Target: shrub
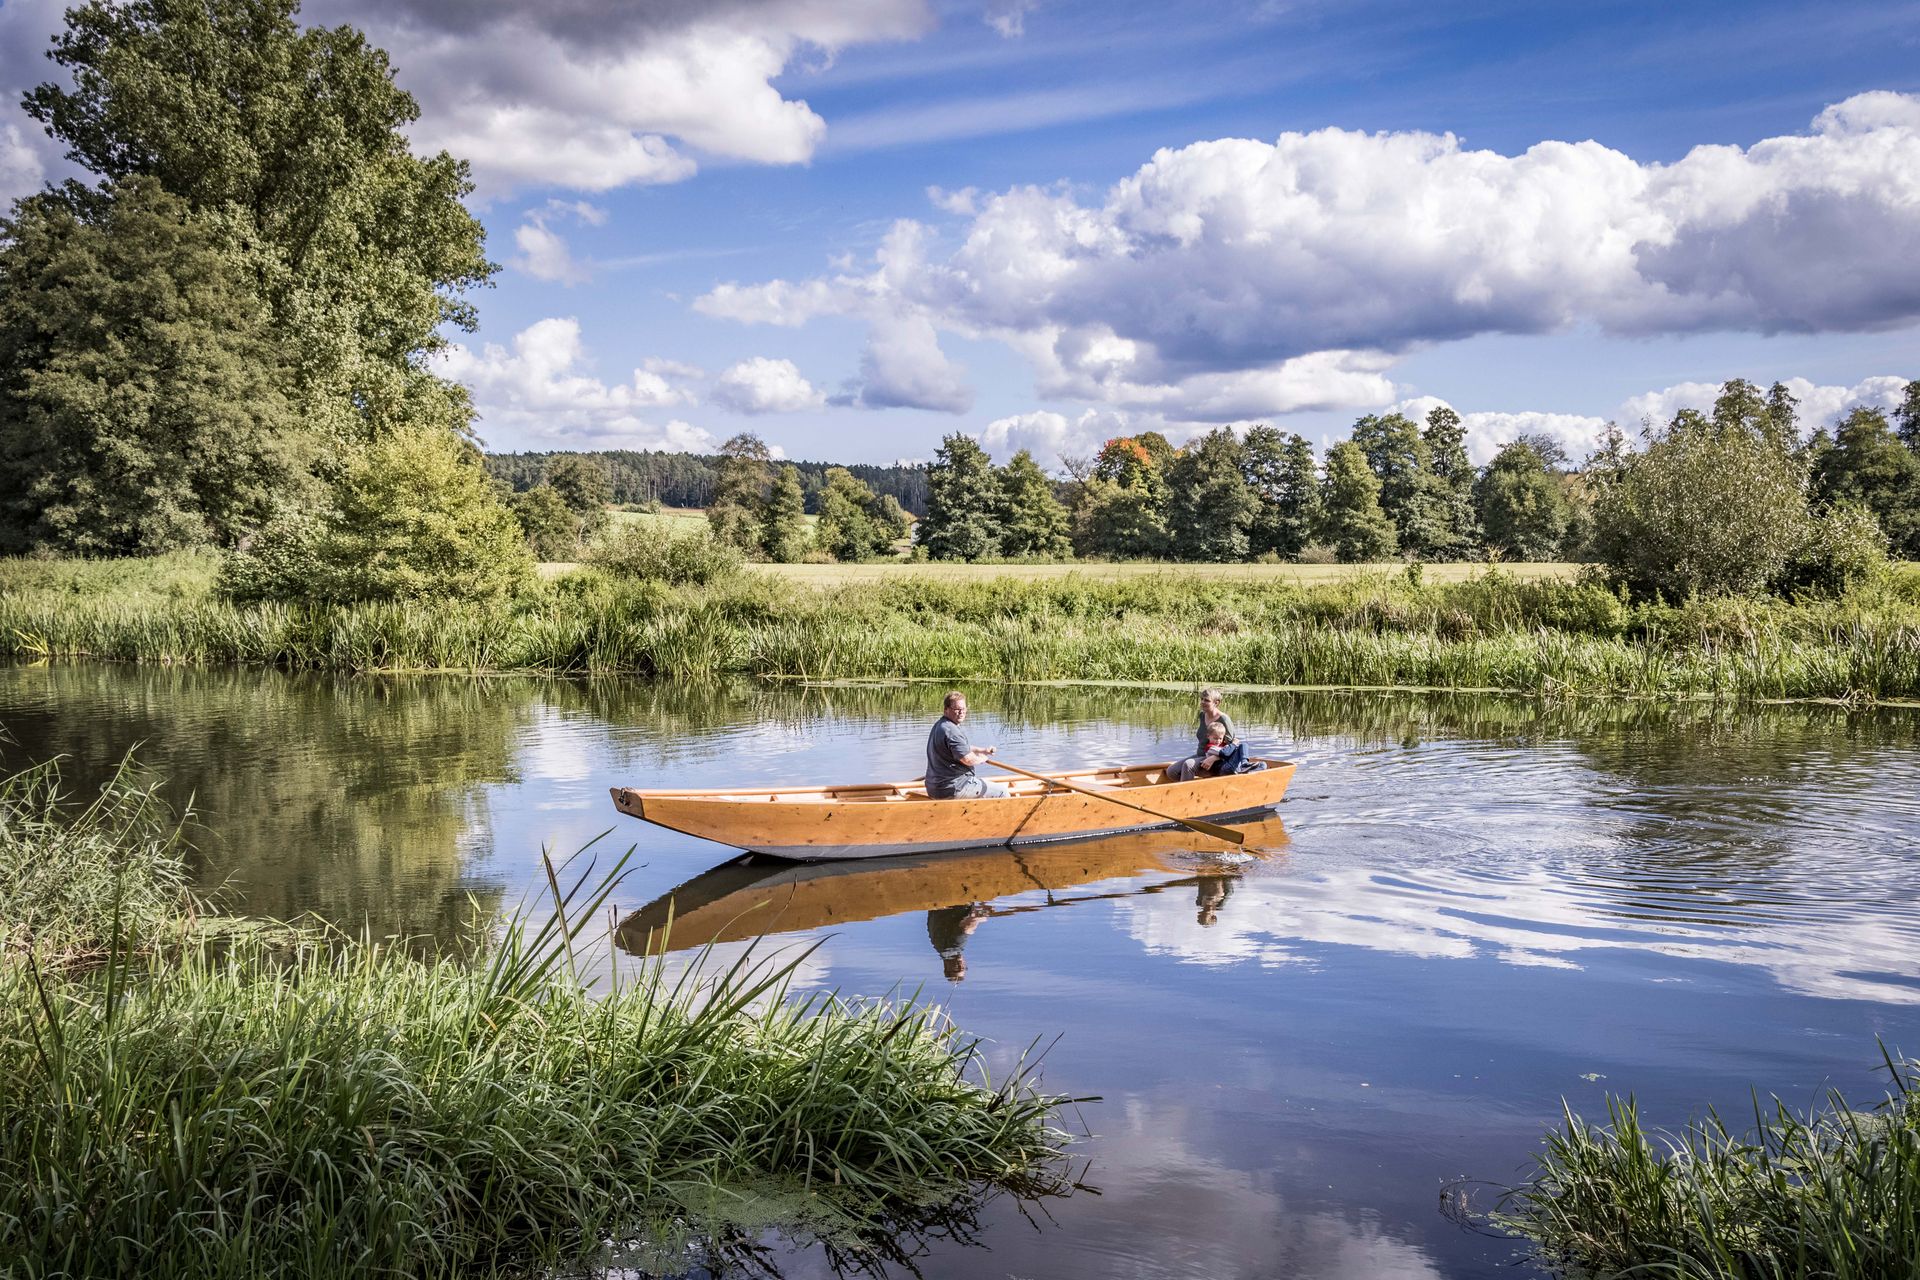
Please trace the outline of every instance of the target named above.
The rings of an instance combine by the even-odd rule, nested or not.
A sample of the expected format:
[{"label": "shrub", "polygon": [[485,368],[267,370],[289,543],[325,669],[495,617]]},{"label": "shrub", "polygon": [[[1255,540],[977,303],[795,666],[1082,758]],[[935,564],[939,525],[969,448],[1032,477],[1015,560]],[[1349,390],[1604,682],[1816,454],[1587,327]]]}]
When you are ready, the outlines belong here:
[{"label": "shrub", "polygon": [[536,559],[545,562],[570,561],[578,551],[581,522],[558,490],[551,485],[542,483],[514,496],[512,503],[513,512]]},{"label": "shrub", "polygon": [[1650,436],[1645,452],[1622,457],[1612,473],[1600,477],[1594,507],[1595,539],[1600,556],[1615,577],[1636,591],[1679,599],[1698,594],[1757,594],[1780,578],[1797,552],[1809,542],[1809,523],[1802,466],[1771,437],[1739,426],[1720,426],[1696,414],[1683,412],[1667,430]]},{"label": "shrub", "polygon": [[221,590],[234,599],[303,599],[334,603],[420,599],[500,599],[525,589],[533,580],[533,559],[516,518],[499,499],[482,468],[477,451],[451,432],[435,429],[405,429],[386,436],[348,463],[335,488],[329,509],[312,521],[287,520],[263,533],[249,550],[235,555],[222,573]]},{"label": "shrub", "polygon": [[1835,597],[1881,574],[1887,567],[1887,541],[1873,512],[1857,504],[1842,504],[1809,521],[1806,539],[1795,555],[1779,584],[1783,590],[1809,590]]},{"label": "shrub", "polygon": [[656,522],[633,522],[611,533],[587,552],[588,564],[614,577],[680,584],[702,585],[733,576],[742,570],[745,555],[736,547],[704,529],[678,536]]}]

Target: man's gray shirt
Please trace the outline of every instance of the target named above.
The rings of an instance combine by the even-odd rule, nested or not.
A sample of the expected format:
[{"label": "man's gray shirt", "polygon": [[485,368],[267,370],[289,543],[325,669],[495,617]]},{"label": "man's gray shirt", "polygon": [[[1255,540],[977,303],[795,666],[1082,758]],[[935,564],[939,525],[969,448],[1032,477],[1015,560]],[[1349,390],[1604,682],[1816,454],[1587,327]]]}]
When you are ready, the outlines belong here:
[{"label": "man's gray shirt", "polygon": [[943,716],[933,727],[928,739],[925,782],[928,795],[935,798],[953,798],[958,780],[976,776],[972,767],[961,762],[973,748],[962,727]]}]

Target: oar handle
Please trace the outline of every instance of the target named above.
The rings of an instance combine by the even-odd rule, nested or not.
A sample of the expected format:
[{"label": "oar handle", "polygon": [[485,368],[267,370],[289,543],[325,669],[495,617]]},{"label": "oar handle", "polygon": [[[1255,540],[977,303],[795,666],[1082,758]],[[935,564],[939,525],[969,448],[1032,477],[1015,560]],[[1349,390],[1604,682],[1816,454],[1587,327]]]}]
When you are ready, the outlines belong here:
[{"label": "oar handle", "polygon": [[1244,834],[1236,829],[1196,819],[1184,818],[1154,810],[1104,791],[1086,787],[1058,778],[989,758],[983,762],[1005,770],[1136,811],[1155,818],[1182,826],[1213,838],[1237,845],[1244,844]]}]

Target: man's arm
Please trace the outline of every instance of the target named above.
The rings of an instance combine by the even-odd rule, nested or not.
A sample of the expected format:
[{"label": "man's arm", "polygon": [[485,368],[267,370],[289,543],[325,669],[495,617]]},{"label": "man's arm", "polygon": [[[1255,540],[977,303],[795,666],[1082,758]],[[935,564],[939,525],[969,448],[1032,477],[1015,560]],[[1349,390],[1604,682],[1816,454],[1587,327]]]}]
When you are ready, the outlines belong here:
[{"label": "man's arm", "polygon": [[991,746],[972,747],[961,759],[961,763],[970,768],[981,763],[994,754],[995,748]]}]

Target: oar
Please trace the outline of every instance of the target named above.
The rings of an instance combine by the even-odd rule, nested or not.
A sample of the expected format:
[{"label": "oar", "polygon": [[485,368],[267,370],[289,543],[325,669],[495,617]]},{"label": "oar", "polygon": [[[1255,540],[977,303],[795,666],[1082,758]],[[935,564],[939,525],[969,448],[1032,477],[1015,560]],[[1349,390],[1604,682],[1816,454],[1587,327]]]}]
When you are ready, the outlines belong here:
[{"label": "oar", "polygon": [[1183,818],[1160,812],[1118,797],[1108,792],[1082,786],[1065,780],[1029,770],[989,758],[984,763],[1094,798],[1110,802],[1167,822],[1177,824],[1213,838],[1237,845],[1244,844],[1244,834],[1236,829],[1196,819]]}]

